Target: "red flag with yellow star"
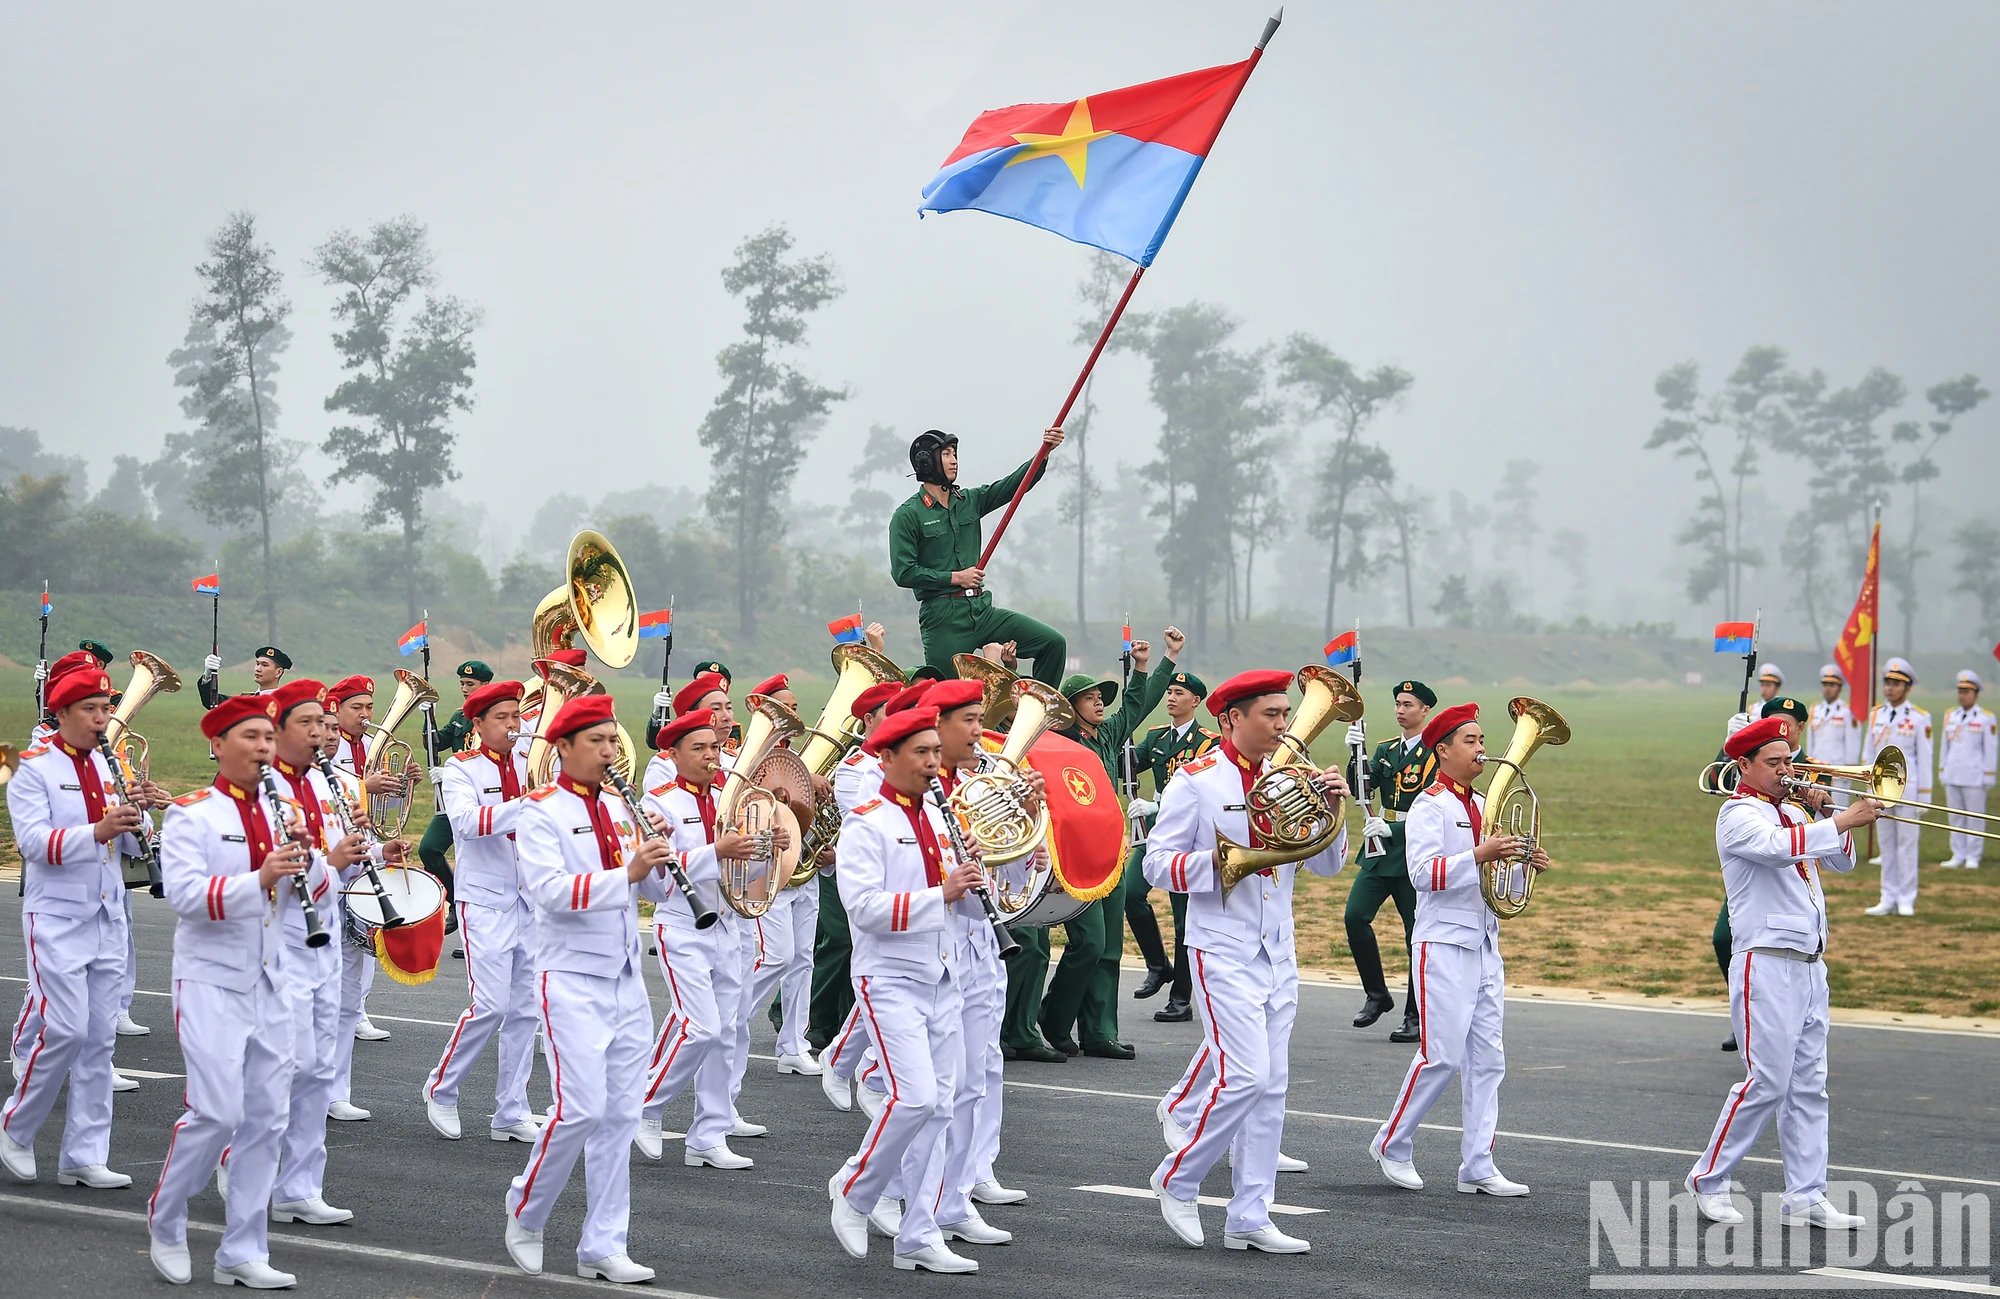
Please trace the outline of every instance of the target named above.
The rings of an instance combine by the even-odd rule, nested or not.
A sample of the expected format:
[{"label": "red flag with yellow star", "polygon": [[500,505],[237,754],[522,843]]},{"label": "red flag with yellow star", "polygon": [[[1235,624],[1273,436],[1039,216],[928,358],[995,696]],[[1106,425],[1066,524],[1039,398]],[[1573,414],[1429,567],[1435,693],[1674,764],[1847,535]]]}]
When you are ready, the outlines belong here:
[{"label": "red flag with yellow star", "polygon": [[1059,884],[1071,895],[1086,902],[1107,896],[1122,877],[1127,824],[1112,779],[1094,750],[1051,732],[1038,739],[1026,756],[1028,764],[1043,775],[1051,820],[1048,844]]},{"label": "red flag with yellow star", "polygon": [[1853,690],[1856,703],[1866,700],[1868,709],[1872,711],[1873,699],[1875,641],[1879,620],[1879,559],[1880,525],[1878,521],[1872,533],[1862,582],[1858,598],[1834,651],[1835,660]]}]

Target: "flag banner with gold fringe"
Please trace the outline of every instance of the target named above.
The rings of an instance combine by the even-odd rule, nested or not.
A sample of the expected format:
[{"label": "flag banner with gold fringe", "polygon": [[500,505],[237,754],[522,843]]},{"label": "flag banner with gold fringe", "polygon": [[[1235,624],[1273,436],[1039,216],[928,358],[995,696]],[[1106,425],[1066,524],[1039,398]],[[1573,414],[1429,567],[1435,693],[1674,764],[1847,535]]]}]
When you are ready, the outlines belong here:
[{"label": "flag banner with gold fringe", "polygon": [[1108,895],[1119,884],[1124,864],[1126,824],[1114,783],[1095,751],[1052,732],[1041,737],[1026,755],[1028,764],[1043,775],[1052,822],[1048,844],[1058,883],[1070,896],[1092,902]]},{"label": "flag banner with gold fringe", "polygon": [[445,910],[440,908],[425,919],[393,929],[377,929],[374,934],[374,950],[381,972],[400,984],[415,986],[427,983],[435,977],[440,963],[445,935]]}]

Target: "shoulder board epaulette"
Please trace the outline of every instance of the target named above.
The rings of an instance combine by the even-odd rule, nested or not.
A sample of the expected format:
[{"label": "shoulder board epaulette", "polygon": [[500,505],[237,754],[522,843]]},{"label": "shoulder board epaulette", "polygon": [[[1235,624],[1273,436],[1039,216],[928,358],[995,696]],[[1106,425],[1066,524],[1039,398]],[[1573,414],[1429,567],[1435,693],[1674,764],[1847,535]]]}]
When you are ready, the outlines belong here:
[{"label": "shoulder board epaulette", "polygon": [[1914,714],[1929,717],[1928,711],[1920,706],[1912,704],[1911,709]]},{"label": "shoulder board epaulette", "polygon": [[675,782],[671,781],[667,781],[659,785],[652,787],[647,790],[648,795],[661,796],[665,794],[669,789],[673,788]]},{"label": "shoulder board epaulette", "polygon": [[462,750],[452,755],[453,760],[460,761],[468,761],[483,755],[477,749],[473,750]]},{"label": "shoulder board epaulette", "polygon": [[858,765],[867,755],[862,751],[858,749],[856,751],[843,760],[845,765]]},{"label": "shoulder board epaulette", "polygon": [[206,786],[171,800],[175,805],[184,807],[193,805],[209,797],[215,792],[212,786]]},{"label": "shoulder board epaulette", "polygon": [[30,748],[20,754],[20,760],[26,760],[41,756],[51,751],[51,746],[45,743]]},{"label": "shoulder board epaulette", "polygon": [[1215,753],[1211,753],[1191,760],[1183,765],[1181,769],[1181,773],[1193,773],[1202,771],[1215,764],[1218,760],[1220,755]]},{"label": "shoulder board epaulette", "polygon": [[525,796],[528,800],[540,801],[554,794],[560,788],[553,781],[529,792]]},{"label": "shoulder board epaulette", "polygon": [[852,810],[856,814],[865,814],[883,805],[883,800],[875,798],[858,805]]},{"label": "shoulder board epaulette", "polygon": [[1450,792],[1447,786],[1441,781],[1436,781],[1421,792],[1424,794],[1442,794]]}]

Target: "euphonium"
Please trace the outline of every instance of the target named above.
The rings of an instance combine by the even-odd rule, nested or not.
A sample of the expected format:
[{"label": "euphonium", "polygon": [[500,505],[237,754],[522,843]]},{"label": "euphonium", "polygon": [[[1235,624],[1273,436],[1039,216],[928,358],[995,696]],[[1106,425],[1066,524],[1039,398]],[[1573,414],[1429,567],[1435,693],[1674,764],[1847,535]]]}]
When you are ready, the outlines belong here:
[{"label": "euphonium", "polygon": [[1516,727],[1504,757],[1484,759],[1501,767],[1487,787],[1482,818],[1483,836],[1518,835],[1527,841],[1522,855],[1481,864],[1478,868],[1482,895],[1490,911],[1501,920],[1521,915],[1531,900],[1536,872],[1527,864],[1540,838],[1538,797],[1525,778],[1524,765],[1541,746],[1566,744],[1572,735],[1566,720],[1550,706],[1529,697],[1517,697],[1508,706]]},{"label": "euphonium", "polygon": [[[743,730],[741,747],[717,798],[715,821],[718,832],[731,831],[752,837],[757,849],[747,859],[721,859],[718,863],[722,897],[732,909],[747,918],[758,919],[771,907],[796,870],[802,837],[793,810],[770,789],[755,783],[764,764],[778,749],[780,742],[805,733],[804,723],[788,707],[766,696],[753,694],[744,701],[752,716]],[[784,825],[790,836],[790,847],[780,850],[775,845],[775,830]]]},{"label": "euphonium", "polygon": [[[864,644],[844,643],[833,646],[832,662],[838,674],[834,689],[816,723],[806,731],[807,738],[798,755],[807,771],[814,777],[827,778],[839,763],[863,741],[859,721],[852,716],[853,701],[864,691],[881,682],[901,682],[903,673],[888,657]],[[831,794],[816,801],[814,819],[803,831],[798,864],[788,885],[796,887],[809,883],[817,872],[817,858],[838,839],[842,812]]]},{"label": "euphonium", "polygon": [[397,690],[380,723],[363,723],[374,736],[361,775],[364,785],[369,776],[384,773],[395,776],[402,792],[394,795],[367,794],[368,820],[384,840],[399,838],[411,814],[412,752],[409,745],[393,736],[396,728],[422,705],[437,703],[438,693],[423,679],[405,669],[397,669]]},{"label": "euphonium", "polygon": [[131,730],[131,724],[141,710],[158,694],[178,692],[182,686],[178,676],[165,661],[147,652],[134,650],[129,657],[132,668],[132,675],[104,735],[116,759],[135,780],[143,782],[149,777],[149,745],[145,737]]},{"label": "euphonium", "polygon": [[1016,708],[1012,687],[1019,678],[1005,667],[976,654],[958,654],[953,656],[953,666],[958,678],[979,681],[983,687],[984,727],[995,732],[1005,729]]},{"label": "euphonium", "polygon": [[[1034,679],[1016,679],[1008,689],[1014,721],[999,754],[981,754],[981,767],[959,781],[950,798],[950,807],[982,850],[983,861],[989,868],[1003,866],[1025,858],[1045,841],[1051,823],[1046,800],[1031,814],[1020,768],[1029,750],[1048,730],[1069,728],[1076,721],[1068,700],[1056,689]],[[1018,895],[1004,894],[996,885],[995,892],[1004,910],[1013,910],[1005,904]]]},{"label": "euphonium", "polygon": [[1351,724],[1363,715],[1363,701],[1353,685],[1343,675],[1321,665],[1306,665],[1295,675],[1303,700],[1271,759],[1272,767],[1258,778],[1244,798],[1253,838],[1262,840],[1260,847],[1239,844],[1217,831],[1215,859],[1224,894],[1247,876],[1278,865],[1313,857],[1333,842],[1343,828],[1343,801],[1330,801],[1300,768],[1311,769],[1309,745],[1333,721]]},{"label": "euphonium", "polygon": [[[530,684],[521,703],[525,712],[539,702],[541,722],[551,722],[563,703],[576,695],[603,691],[594,676],[580,670],[541,662],[557,649],[572,649],[579,634],[590,652],[609,667],[626,667],[636,655],[638,610],[629,571],[608,539],[594,530],[582,530],[575,535],[565,551],[565,583],[549,592],[538,604],[531,620],[531,652],[544,678]],[[554,746],[538,737],[531,742],[528,765],[531,784],[538,786],[550,780],[554,765]],[[629,733],[620,723],[618,769],[629,780],[635,772],[635,751]],[[558,696],[553,675],[558,670],[571,674],[567,691]]]}]

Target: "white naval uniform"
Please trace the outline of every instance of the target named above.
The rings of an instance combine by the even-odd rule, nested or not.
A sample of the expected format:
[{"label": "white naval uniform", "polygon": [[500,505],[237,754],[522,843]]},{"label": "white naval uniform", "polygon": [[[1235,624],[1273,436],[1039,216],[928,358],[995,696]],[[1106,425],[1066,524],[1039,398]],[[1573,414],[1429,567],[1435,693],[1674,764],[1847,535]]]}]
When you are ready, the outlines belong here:
[{"label": "white naval uniform", "polygon": [[129,957],[129,926],[119,854],[140,851],[134,836],[126,834],[107,844],[96,841],[78,763],[98,775],[105,809],[117,804],[109,767],[99,752],[73,748],[59,738],[27,749],[6,789],[6,800],[25,876],[21,921],[26,948],[27,994],[14,1048],[22,1073],[0,1115],[0,1126],[12,1140],[30,1148],[67,1078],[69,1091],[59,1170],[107,1163],[112,1116],[111,1081],[115,1029]]},{"label": "white naval uniform", "polygon": [[1233,1145],[1232,1194],[1225,1229],[1240,1235],[1269,1227],[1288,1082],[1289,1041],[1297,1009],[1298,979],[1290,899],[1299,870],[1332,877],[1344,867],[1347,839],[1344,828],[1320,854],[1245,879],[1225,895],[1214,855],[1218,832],[1241,844],[1252,841],[1245,810],[1246,782],[1269,770],[1268,761],[1251,768],[1226,741],[1222,748],[1182,766],[1163,794],[1144,860],[1145,877],[1156,887],[1188,894],[1184,938],[1193,964],[1194,994],[1207,1049],[1218,1063],[1182,1145],[1165,1156],[1154,1176],[1177,1199],[1194,1200],[1205,1175]]},{"label": "white naval uniform", "polygon": [[1499,948],[1500,925],[1483,900],[1473,850],[1483,833],[1484,797],[1442,775],[1415,800],[1406,816],[1406,867],[1418,899],[1411,946],[1420,1017],[1419,1050],[1370,1149],[1385,1160],[1410,1162],[1416,1128],[1455,1076],[1461,1078],[1462,1124],[1460,1183],[1496,1176],[1492,1150],[1505,1063],[1503,1041],[1504,965]]},{"label": "white naval uniform", "polygon": [[294,1006],[294,1067],[279,1169],[272,1193],[274,1203],[287,1203],[322,1196],[327,1156],[325,1133],[337,1061],[336,1042],[340,997],[340,902],[334,877],[328,871],[327,852],[347,836],[329,786],[316,766],[296,773],[283,763],[276,764],[281,789],[303,807],[307,798],[316,802],[321,835],[313,847],[318,876],[312,894],[318,917],[331,941],[316,950],[306,946],[305,909],[296,906],[285,913],[286,973]]},{"label": "white naval uniform", "polygon": [[[155,1240],[185,1242],[188,1200],[208,1185],[226,1146],[230,1156],[227,1226],[215,1258],[218,1267],[268,1260],[267,1222],[288,1116],[297,1034],[297,1014],[286,924],[301,911],[296,886],[287,878],[267,892],[254,866],[275,842],[263,798],[218,777],[216,783],[173,801],[162,828],[161,860],[166,899],[178,917],[174,940],[173,989],[176,1027],[186,1067],[185,1112],[174,1126],[157,1187],[148,1203],[149,1228]],[[305,874],[308,887],[316,890],[326,881],[316,859]]]},{"label": "white naval uniform", "polygon": [[[901,1187],[923,1188],[950,1119],[963,1063],[961,975],[957,962],[963,922],[944,901],[941,884],[929,884],[925,846],[934,846],[940,880],[958,865],[941,816],[928,799],[913,800],[884,785],[844,817],[838,880],[853,939],[851,971],[858,1006],[878,1050],[887,1094],[855,1153],[843,1164],[833,1185],[855,1211],[869,1213],[900,1178]],[[906,1207],[894,1249],[900,1256],[943,1243],[925,1194],[917,1194]]]},{"label": "white naval uniform", "polygon": [[506,1209],[526,1230],[542,1231],[579,1155],[585,1159],[586,1210],[576,1257],[585,1262],[628,1252],[630,1147],[637,1130],[652,1021],[644,979],[636,900],[642,895],[660,905],[667,899],[656,874],[630,884],[623,863],[638,830],[626,805],[608,790],[590,791],[561,776],[524,797],[515,828],[522,891],[535,909],[536,989],[556,1100],[548,1118],[505,1198]]},{"label": "white naval uniform", "polygon": [[[873,1082],[877,1092],[882,1090],[879,1069],[868,1068],[873,1062],[872,1042],[858,1001],[833,1040],[821,1055],[821,1065],[842,1079],[853,1079],[859,1071],[865,1075],[864,1082]],[[879,758],[857,748],[835,768],[832,780],[836,801],[844,817],[860,804],[875,796],[880,787],[882,766]],[[838,884],[838,864],[845,850],[837,843],[835,877]]]},{"label": "white naval uniform", "polygon": [[648,789],[644,805],[668,821],[673,847],[701,902],[718,912],[717,922],[705,930],[697,930],[690,902],[669,879],[667,899],[655,909],[655,950],[673,1007],[653,1045],[643,1097],[644,1116],[655,1121],[692,1082],[695,1107],[685,1140],[687,1150],[705,1150],[724,1145],[732,1129],[737,1037],[744,1031],[744,920],[721,900],[718,859],[713,848],[716,784],[700,792],[676,779]]},{"label": "white naval uniform", "polygon": [[1828,987],[1824,961],[1828,925],[1819,869],[1851,872],[1856,860],[1851,839],[1826,819],[1812,820],[1796,806],[1778,806],[1752,790],[1742,789],[1718,813],[1717,848],[1728,897],[1733,950],[1729,975],[1732,1019],[1747,1076],[1730,1089],[1710,1140],[1688,1175],[1687,1184],[1698,1193],[1722,1193],[1775,1110],[1786,1182],[1784,1208],[1797,1211],[1824,1195],[1827,1181],[1829,1104],[1827,1091]]},{"label": "white naval uniform", "polygon": [[[377,971],[375,955],[344,940],[344,923],[334,945],[340,951],[340,1010],[336,1033],[336,1071],[331,1100],[351,1102],[351,1080],[355,1027],[367,1016],[366,1000]],[[376,737],[367,734],[359,741],[352,741],[345,733],[339,733],[332,765],[347,779],[347,796],[358,814],[365,814],[367,798],[361,774]],[[358,867],[347,872],[342,881],[344,888],[351,888],[362,873]],[[353,749],[358,744],[363,757],[357,763]],[[343,891],[342,910],[344,918],[347,905]]]},{"label": "white naval uniform", "polygon": [[426,1098],[443,1106],[457,1107],[461,1087],[488,1042],[498,1033],[499,1041],[492,1129],[510,1128],[530,1118],[528,1089],[538,1014],[535,997],[535,914],[522,889],[516,850],[516,824],[524,800],[506,797],[501,762],[513,771],[516,792],[526,793],[526,759],[516,752],[496,753],[483,747],[459,752],[442,764],[437,797],[452,829],[456,860],[455,887],[460,939],[465,955],[469,1000],[425,1086]]},{"label": "white naval uniform", "polygon": [[[1905,796],[1927,802],[1932,796],[1932,737],[1930,716],[1907,699],[1900,705],[1881,704],[1872,715],[1860,761],[1870,764],[1888,747],[1901,749],[1909,772]],[[1882,820],[1875,824],[1881,856],[1881,902],[1898,906],[1913,905],[1918,893],[1919,826]],[[1890,808],[1890,813],[1901,816],[1907,809]]]},{"label": "white naval uniform", "polygon": [[1957,832],[1990,828],[1988,823],[1959,813],[1985,811],[1988,794],[1996,780],[1996,757],[2000,755],[2000,730],[1996,730],[1996,714],[1976,704],[1969,708],[1955,707],[1946,714],[1939,754],[1939,777],[1945,788],[1947,806],[1953,810],[1950,820],[1954,830],[1949,843],[1952,857],[1974,867],[1979,864],[1984,840],[1975,835]]}]

